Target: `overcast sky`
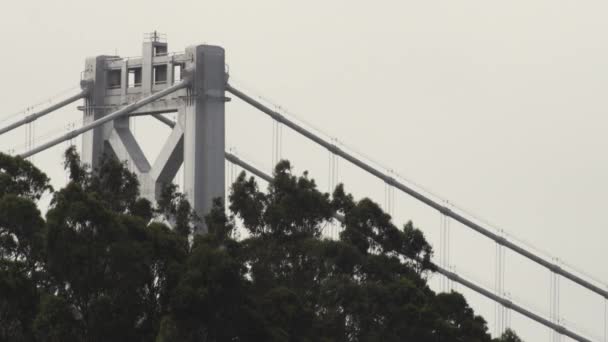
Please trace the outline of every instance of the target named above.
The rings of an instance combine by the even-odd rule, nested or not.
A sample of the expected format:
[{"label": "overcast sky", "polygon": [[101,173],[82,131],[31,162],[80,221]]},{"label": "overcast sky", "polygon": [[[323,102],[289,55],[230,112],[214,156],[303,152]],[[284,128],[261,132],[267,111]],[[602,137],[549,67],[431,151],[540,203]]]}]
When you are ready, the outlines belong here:
[{"label": "overcast sky", "polygon": [[[101,54],[140,56],[143,33],[155,30],[167,34],[170,51],[183,51],[186,46],[204,43],[224,46],[232,84],[255,96],[261,96],[351,148],[515,236],[561,260],[600,279],[608,281],[608,270],[604,265],[607,220],[606,199],[608,192],[607,120],[608,56],[608,1],[315,1],[91,1],[75,0],[35,1],[23,0],[4,4],[0,13],[1,121],[11,114],[77,85],[86,57]],[[227,106],[227,140],[242,157],[270,171],[272,156],[272,122],[264,115],[234,99]],[[493,289],[495,245],[453,221],[451,225],[451,261],[457,271]],[[507,251],[506,287],[515,300],[549,315],[550,272]],[[561,283],[561,317],[590,336],[604,337],[604,300],[563,279]],[[282,155],[294,163],[298,172],[308,169],[324,191],[327,187],[328,153],[283,127]],[[395,193],[395,219],[399,224],[411,219],[438,246],[440,216],[403,195]],[[339,177],[356,196],[370,196],[384,205],[385,189],[383,183],[341,161]],[[168,129],[144,117],[135,123],[135,131],[152,161]],[[66,131],[65,125],[82,117],[74,104],[35,124],[36,135],[57,135]],[[50,175],[58,187],[65,181],[60,155],[66,143],[36,156],[33,161]],[[549,340],[549,330],[513,312],[511,324],[528,342]],[[490,301],[460,287],[476,310],[494,326],[494,306]],[[26,143],[25,128],[0,138],[0,151]]]}]

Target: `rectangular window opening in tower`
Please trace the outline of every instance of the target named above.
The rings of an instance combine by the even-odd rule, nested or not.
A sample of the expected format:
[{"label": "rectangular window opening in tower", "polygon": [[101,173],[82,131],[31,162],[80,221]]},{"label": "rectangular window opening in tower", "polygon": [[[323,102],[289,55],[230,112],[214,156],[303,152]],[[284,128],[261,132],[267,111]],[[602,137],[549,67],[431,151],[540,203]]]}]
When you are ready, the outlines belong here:
[{"label": "rectangular window opening in tower", "polygon": [[128,71],[128,87],[131,88],[136,87],[140,87],[142,82],[142,71],[141,67],[136,67],[138,68],[129,68]]},{"label": "rectangular window opening in tower", "polygon": [[107,73],[107,88],[110,89],[117,89],[121,88],[121,70],[119,69],[114,69],[112,70],[108,70]]},{"label": "rectangular window opening in tower", "polygon": [[163,84],[167,83],[167,66],[168,65],[165,64],[161,65],[157,65],[153,67],[153,74],[154,84]]},{"label": "rectangular window opening in tower", "polygon": [[165,45],[157,45],[155,46],[154,47],[154,56],[163,56],[167,55],[168,51],[167,50],[167,46]]},{"label": "rectangular window opening in tower", "polygon": [[173,83],[183,80],[183,71],[185,67],[186,66],[182,63],[178,63],[173,65]]}]

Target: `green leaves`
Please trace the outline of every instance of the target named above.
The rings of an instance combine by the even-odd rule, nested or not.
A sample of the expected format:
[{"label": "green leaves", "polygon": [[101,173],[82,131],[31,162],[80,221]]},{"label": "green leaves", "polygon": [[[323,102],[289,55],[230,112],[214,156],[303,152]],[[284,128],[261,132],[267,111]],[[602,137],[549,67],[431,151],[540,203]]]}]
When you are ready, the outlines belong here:
[{"label": "green leaves", "polygon": [[0,153],[0,340],[13,341],[29,341],[33,340],[32,323],[37,312],[39,297],[37,285],[44,277],[41,271],[44,259],[45,241],[45,224],[35,203],[46,191],[52,191],[48,177],[38,170],[29,162],[18,157],[14,158]]},{"label": "green leaves", "polygon": [[194,228],[193,223],[199,221],[199,219],[192,209],[184,194],[178,192],[176,184],[166,184],[163,188],[159,199],[157,205],[156,213],[160,215],[168,222],[172,222],[173,227],[176,232],[183,237],[186,238],[193,233]]},{"label": "green leaves", "polygon": [[248,232],[254,236],[267,235],[280,235],[284,236],[291,235],[319,237],[321,232],[321,224],[331,218],[333,213],[328,194],[323,194],[317,190],[314,180],[309,179],[306,174],[300,178],[291,174],[291,166],[288,161],[282,161],[276,166],[274,174],[274,181],[269,185],[268,194],[260,192],[254,179],[246,179],[243,172],[231,187],[231,193],[229,197],[231,203],[230,210],[243,219],[244,225]]},{"label": "green leaves", "polygon": [[[409,221],[399,229],[377,203],[367,198],[356,200],[340,184],[331,195],[320,191],[307,173],[295,176],[288,161],[279,162],[267,191],[261,191],[256,181],[242,173],[231,187],[227,213],[221,199],[216,199],[212,210],[203,218],[197,217],[183,194],[172,184],[165,186],[156,206],[139,197],[138,179],[121,163],[108,158],[94,171],[83,165],[72,147],[66,153],[65,166],[72,181],[55,193],[45,221],[36,207],[36,202],[44,192],[51,191],[47,177],[27,161],[0,154],[0,340],[21,341],[286,341],[290,342],[335,341],[491,341],[485,321],[474,313],[460,293],[436,294],[427,286],[426,278],[434,270],[430,260],[433,251],[421,231]],[[324,239],[321,234],[326,225],[333,223],[335,212],[344,217],[339,240]],[[209,234],[193,236],[193,228],[200,219],[205,219]],[[510,331],[495,341],[520,342],[519,338]],[[235,241],[237,227],[244,228],[246,238]]]},{"label": "green leaves", "polygon": [[30,199],[12,194],[8,194],[0,197],[0,255],[6,258],[12,258],[15,260],[25,261],[31,265],[41,261],[44,244],[45,225],[43,220],[37,207]]},{"label": "green leaves", "polygon": [[81,165],[78,155],[71,149],[66,152],[66,165],[72,178],[64,189],[54,193],[46,221],[42,219],[34,201],[49,189],[48,178],[25,160],[0,155],[0,178],[4,185],[0,198],[0,320],[0,326],[7,327],[4,332],[0,328],[0,340],[79,341],[148,341],[156,338],[162,317],[167,314],[173,289],[177,286],[189,249],[188,236],[181,236],[161,223],[148,224],[154,215],[154,210],[148,201],[138,198],[139,191],[136,177],[121,164],[111,159],[104,160],[98,170],[90,170]]},{"label": "green leaves", "polygon": [[523,342],[523,340],[512,330],[508,328],[507,328],[505,332],[501,335],[501,337],[494,340],[494,342]]},{"label": "green leaves", "polygon": [[82,330],[83,326],[79,321],[73,310],[64,298],[52,295],[44,295],[41,300],[39,311],[34,323],[33,330],[38,341],[51,342],[74,342],[82,340],[78,337],[82,335]]},{"label": "green leaves", "polygon": [[32,325],[33,320],[36,315],[39,300],[35,282],[23,272],[25,266],[20,262],[12,262],[8,260],[0,260],[0,340],[5,341],[29,341],[33,340]]},{"label": "green leaves", "polygon": [[42,195],[48,191],[52,191],[52,187],[49,184],[49,178],[32,164],[20,157],[12,157],[6,154],[0,153],[0,197],[10,194],[27,198],[33,200],[39,200]]}]

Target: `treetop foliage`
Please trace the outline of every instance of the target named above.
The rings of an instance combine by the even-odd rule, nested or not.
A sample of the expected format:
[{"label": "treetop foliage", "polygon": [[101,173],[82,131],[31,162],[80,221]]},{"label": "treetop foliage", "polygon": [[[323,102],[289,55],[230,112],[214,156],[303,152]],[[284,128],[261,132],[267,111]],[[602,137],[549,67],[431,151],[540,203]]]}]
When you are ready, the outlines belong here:
[{"label": "treetop foliage", "polygon": [[[309,174],[295,175],[289,162],[281,161],[274,170],[274,179],[263,192],[255,179],[242,172],[231,187],[226,210],[220,199],[215,200],[213,210],[204,218],[197,217],[184,196],[175,185],[168,184],[155,205],[140,197],[138,179],[121,163],[107,157],[96,171],[83,166],[75,149],[66,150],[64,165],[70,176],[69,184],[56,191],[50,186],[48,177],[26,160],[0,154],[0,341],[283,341],[287,342],[338,341],[414,341],[521,342],[511,330],[493,341],[488,333],[485,320],[476,314],[460,293],[434,293],[426,282],[433,275],[432,250],[421,231],[410,221],[401,227],[395,226],[390,216],[370,199],[355,200],[340,184],[332,194],[320,192]],[[323,238],[323,230],[338,214],[344,218],[339,240]],[[43,218],[36,203],[46,191],[53,196],[49,210]],[[209,234],[193,236],[194,226],[205,220]]]}]

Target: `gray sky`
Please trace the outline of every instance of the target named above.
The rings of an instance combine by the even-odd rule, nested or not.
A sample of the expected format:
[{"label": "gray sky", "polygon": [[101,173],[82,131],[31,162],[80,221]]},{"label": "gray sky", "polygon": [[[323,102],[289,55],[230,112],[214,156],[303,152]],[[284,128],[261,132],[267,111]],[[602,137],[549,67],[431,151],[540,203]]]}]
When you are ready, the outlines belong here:
[{"label": "gray sky", "polygon": [[[603,265],[606,235],[606,195],[608,188],[607,126],[605,93],[608,83],[607,2],[603,1],[312,1],[116,1],[22,1],[6,3],[0,15],[2,113],[0,119],[77,84],[87,56],[102,54],[140,56],[143,33],[155,30],[168,34],[170,51],[183,51],[186,46],[204,42],[225,47],[233,85],[286,108],[288,112],[414,182],[554,256],[601,279],[608,280],[608,270]],[[227,107],[227,137],[242,157],[270,170],[273,125],[268,118],[234,99]],[[493,289],[495,248],[492,243],[452,221],[451,260],[458,271]],[[550,273],[507,251],[506,287],[515,299],[548,315]],[[561,280],[561,316],[593,336],[604,337],[604,300],[565,280]],[[327,189],[328,152],[283,128],[283,157],[293,161],[298,171],[309,169],[323,190]],[[395,218],[399,223],[411,218],[436,245],[439,241],[439,215],[402,195],[395,193]],[[356,196],[368,195],[384,204],[384,184],[341,161],[340,178]],[[167,130],[150,119],[137,119],[135,130],[151,160]],[[81,113],[73,105],[35,124],[37,136],[49,132],[64,133],[66,123],[80,119]],[[35,163],[51,175],[56,186],[65,182],[60,156],[65,144],[34,157]],[[548,330],[514,313],[511,325],[529,341],[549,340]],[[493,303],[463,289],[473,306],[493,324]],[[1,151],[25,143],[25,129],[0,138]]]}]

